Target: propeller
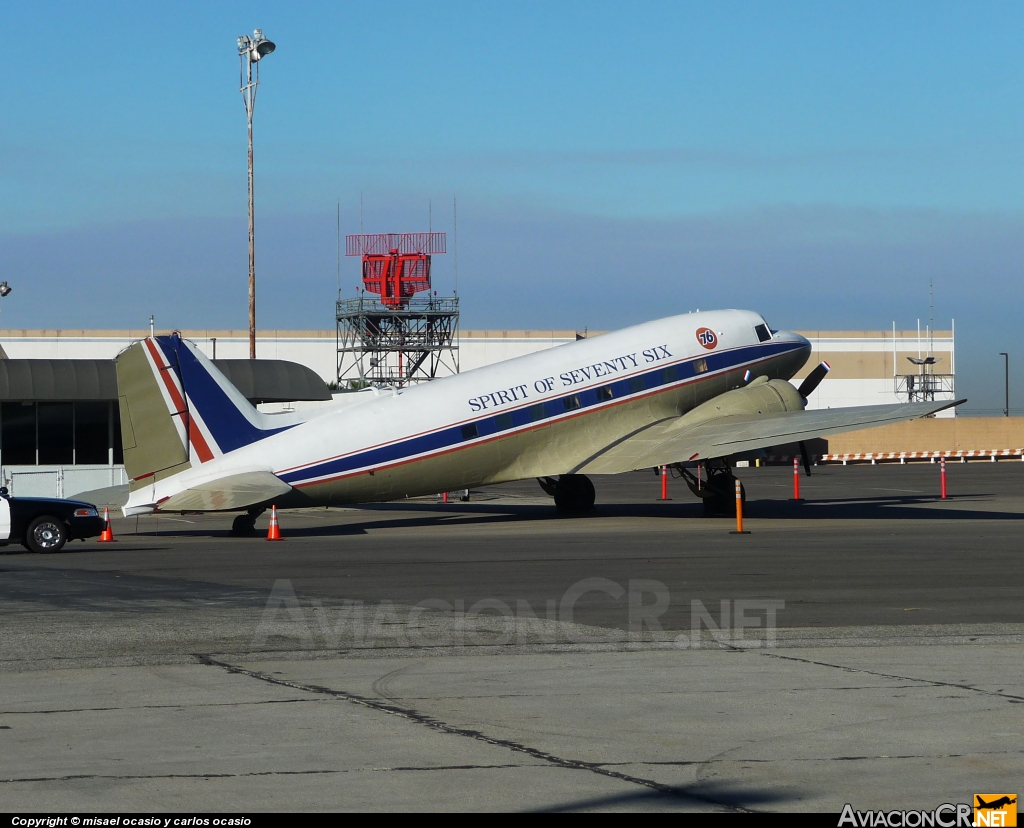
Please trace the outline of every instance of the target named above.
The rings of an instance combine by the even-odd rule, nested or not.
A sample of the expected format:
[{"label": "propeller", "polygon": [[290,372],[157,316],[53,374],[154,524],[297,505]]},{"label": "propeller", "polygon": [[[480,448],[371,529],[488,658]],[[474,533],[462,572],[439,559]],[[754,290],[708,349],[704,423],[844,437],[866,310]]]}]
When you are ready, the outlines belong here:
[{"label": "propeller", "polygon": [[[798,393],[806,400],[830,371],[830,366],[826,361],[822,361],[819,365],[814,368],[803,381],[798,389]],[[809,455],[804,441],[799,441],[799,446],[803,467],[807,476],[811,476],[811,469]]]},{"label": "propeller", "polygon": [[807,477],[811,476],[811,469],[809,455],[804,441],[799,441],[799,446],[802,462]]},{"label": "propeller", "polygon": [[814,368],[803,381],[797,390],[800,395],[805,399],[816,389],[819,384],[830,371],[830,366],[826,361],[822,361],[819,365]]}]

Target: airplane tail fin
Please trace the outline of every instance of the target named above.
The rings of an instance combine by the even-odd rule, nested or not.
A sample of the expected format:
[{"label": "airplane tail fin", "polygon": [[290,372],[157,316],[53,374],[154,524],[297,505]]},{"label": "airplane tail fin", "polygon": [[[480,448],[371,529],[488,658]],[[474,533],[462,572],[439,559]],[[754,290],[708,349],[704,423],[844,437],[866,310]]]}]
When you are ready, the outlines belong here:
[{"label": "airplane tail fin", "polygon": [[124,458],[125,466],[133,489],[170,476],[267,437],[284,429],[267,427],[262,416],[203,354],[177,334],[169,336],[150,337],[134,344],[116,357],[116,365]]}]

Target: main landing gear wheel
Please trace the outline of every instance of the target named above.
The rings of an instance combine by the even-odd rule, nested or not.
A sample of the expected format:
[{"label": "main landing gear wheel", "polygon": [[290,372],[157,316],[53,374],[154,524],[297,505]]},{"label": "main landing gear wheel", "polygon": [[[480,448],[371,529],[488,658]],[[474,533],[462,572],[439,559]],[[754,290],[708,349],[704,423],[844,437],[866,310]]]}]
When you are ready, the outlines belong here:
[{"label": "main landing gear wheel", "polygon": [[593,484],[589,478],[580,474],[561,475],[555,486],[554,497],[556,508],[559,512],[567,514],[581,514],[592,510],[596,499],[596,492]]},{"label": "main landing gear wheel", "polygon": [[[705,491],[710,491],[712,495],[703,497],[703,507],[705,507],[705,517],[712,518],[728,518],[736,514],[736,478],[729,472],[720,472],[717,474],[713,474],[705,486]],[[739,499],[741,504],[746,505],[746,490],[740,482],[739,487]]]},{"label": "main landing gear wheel", "polygon": [[[707,480],[702,479],[697,476],[687,468],[682,469],[683,478],[693,494],[702,499],[705,517],[728,517],[735,514],[735,490],[736,478],[728,467],[720,465],[712,466],[705,466]],[[745,490],[741,482],[741,502],[745,504]]]},{"label": "main landing gear wheel", "polygon": [[68,532],[67,528],[61,520],[52,516],[41,516],[32,521],[27,530],[24,543],[29,550],[36,553],[52,553],[59,552],[64,546],[67,540]]},{"label": "main landing gear wheel", "polygon": [[233,521],[231,531],[234,536],[239,537],[252,537],[255,533],[255,523],[257,519],[265,510],[263,507],[256,509],[251,509],[245,514],[237,516]]},{"label": "main landing gear wheel", "polygon": [[[721,482],[722,486],[727,488],[727,492],[720,492],[717,488],[712,496],[703,499],[704,512],[706,517],[731,517],[736,513],[735,500],[735,486],[736,478],[731,475],[723,476]],[[741,503],[745,505],[745,489],[741,482],[740,486],[741,494]]]}]

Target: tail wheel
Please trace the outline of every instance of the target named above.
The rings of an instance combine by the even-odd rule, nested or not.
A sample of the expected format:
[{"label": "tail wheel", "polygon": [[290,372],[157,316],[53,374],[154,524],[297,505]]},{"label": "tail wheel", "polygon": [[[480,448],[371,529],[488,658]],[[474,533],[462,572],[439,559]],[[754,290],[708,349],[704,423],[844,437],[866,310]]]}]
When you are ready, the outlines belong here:
[{"label": "tail wheel", "polygon": [[236,517],[233,521],[231,531],[234,536],[239,537],[247,537],[252,536],[255,532],[255,524],[256,518],[248,514],[244,514]]},{"label": "tail wheel", "polygon": [[266,511],[265,507],[254,507],[247,510],[245,514],[239,515],[233,520],[231,532],[234,536],[241,537],[248,537],[255,534],[255,524],[257,519]]},{"label": "tail wheel", "polygon": [[39,516],[31,522],[26,533],[24,544],[30,551],[37,553],[52,553],[59,552],[64,546],[68,538],[68,528],[60,519],[53,516]]}]

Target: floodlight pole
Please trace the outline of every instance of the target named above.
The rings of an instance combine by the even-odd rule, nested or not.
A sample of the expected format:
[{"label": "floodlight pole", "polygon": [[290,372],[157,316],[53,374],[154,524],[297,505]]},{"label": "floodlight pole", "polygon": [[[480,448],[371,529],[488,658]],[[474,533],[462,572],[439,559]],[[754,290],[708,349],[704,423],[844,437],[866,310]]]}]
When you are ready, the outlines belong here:
[{"label": "floodlight pole", "polygon": [[1005,403],[1004,416],[1009,418],[1009,393],[1008,370],[1008,352],[1000,352],[1000,356],[1004,356],[1004,373],[1005,377],[1004,381],[1005,395]]},{"label": "floodlight pole", "polygon": [[250,359],[256,359],[255,310],[255,259],[254,236],[254,178],[253,155],[253,113],[257,83],[252,84],[252,62],[246,59],[248,80],[244,93],[248,124],[248,239],[249,261],[249,288],[248,301],[249,323],[249,343]]},{"label": "floodlight pole", "polygon": [[[248,198],[249,262],[249,343],[250,359],[256,359],[255,296],[254,198],[253,131],[253,114],[257,90],[259,83],[259,60],[274,50],[274,44],[264,39],[261,31],[257,29],[252,38],[245,35],[238,38],[238,51],[240,59],[240,89],[247,115],[248,129]],[[254,63],[256,65],[255,80],[253,70]]]},{"label": "floodlight pole", "polygon": [[[12,292],[12,288],[8,284],[6,280],[0,283],[0,298],[5,297]],[[2,346],[0,346],[0,352],[2,352]]]}]

